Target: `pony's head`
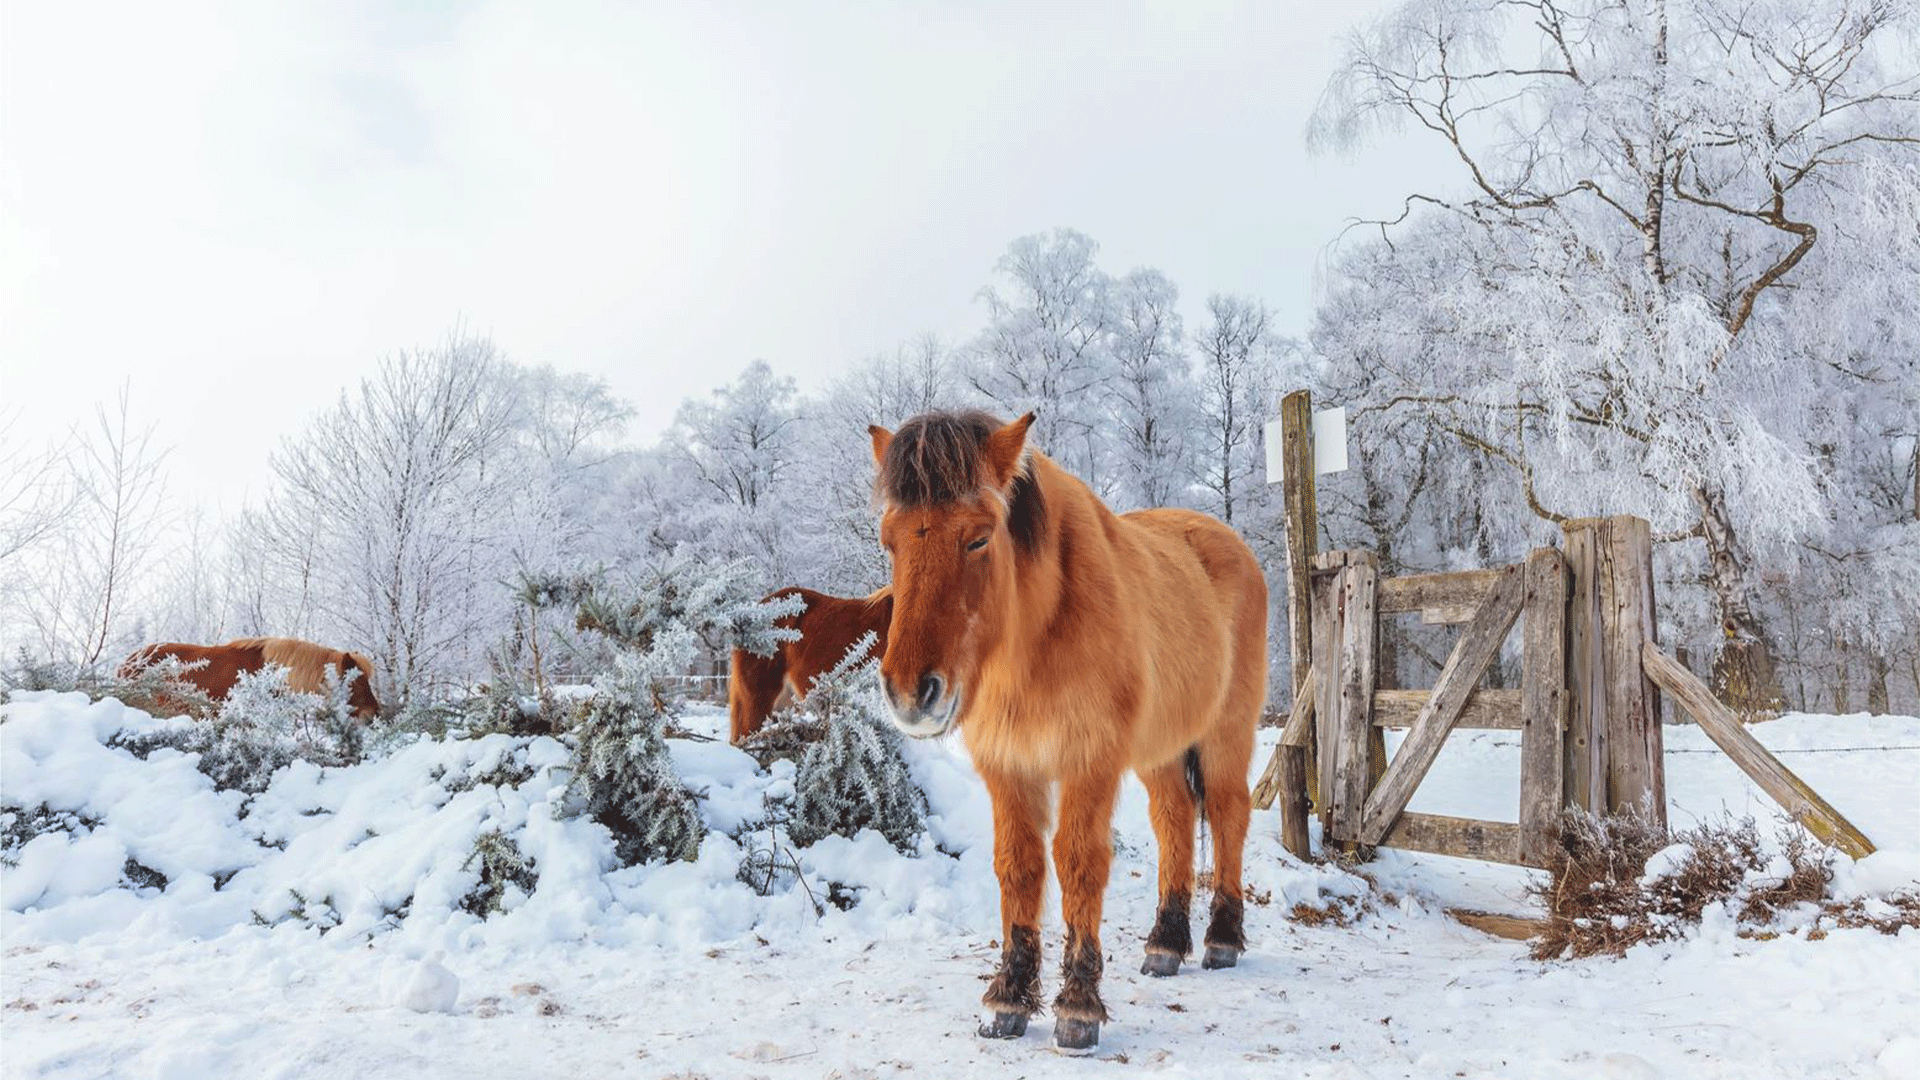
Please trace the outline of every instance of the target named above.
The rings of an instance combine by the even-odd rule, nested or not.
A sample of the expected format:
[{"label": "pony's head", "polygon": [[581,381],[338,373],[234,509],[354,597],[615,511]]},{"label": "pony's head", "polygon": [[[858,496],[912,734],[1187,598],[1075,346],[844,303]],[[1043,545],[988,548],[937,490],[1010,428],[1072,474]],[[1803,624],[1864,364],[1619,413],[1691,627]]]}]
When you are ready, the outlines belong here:
[{"label": "pony's head", "polygon": [[349,691],[349,703],[355,716],[364,723],[377,716],[380,706],[372,688],[373,672],[369,659],[364,655],[343,650],[336,662],[340,678],[354,676]]},{"label": "pony's head", "polygon": [[891,556],[893,610],[881,673],[896,725],[910,736],[926,738],[945,734],[958,720],[985,659],[999,642],[1013,603],[1015,559],[1038,544],[1045,509],[1029,468],[1025,439],[1033,414],[1006,424],[980,411],[929,413],[913,418],[892,433],[876,426],[869,429],[877,466],[876,492],[881,508],[880,539]]}]

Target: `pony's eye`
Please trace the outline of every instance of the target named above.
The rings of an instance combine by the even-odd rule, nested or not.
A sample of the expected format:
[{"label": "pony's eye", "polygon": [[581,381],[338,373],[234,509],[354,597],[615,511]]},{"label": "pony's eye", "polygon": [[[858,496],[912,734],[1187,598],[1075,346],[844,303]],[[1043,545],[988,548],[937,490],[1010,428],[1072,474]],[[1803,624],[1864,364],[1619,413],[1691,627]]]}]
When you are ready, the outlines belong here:
[{"label": "pony's eye", "polygon": [[983,536],[971,542],[966,547],[966,551],[977,551],[983,549],[989,541],[990,536]]}]

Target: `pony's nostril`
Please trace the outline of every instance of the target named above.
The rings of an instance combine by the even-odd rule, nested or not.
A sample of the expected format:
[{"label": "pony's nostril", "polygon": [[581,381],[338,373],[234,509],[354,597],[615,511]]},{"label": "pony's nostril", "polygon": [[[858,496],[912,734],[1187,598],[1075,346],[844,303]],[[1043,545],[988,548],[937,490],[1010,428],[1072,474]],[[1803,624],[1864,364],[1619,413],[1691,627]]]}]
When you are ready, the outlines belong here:
[{"label": "pony's nostril", "polygon": [[929,711],[941,698],[944,687],[943,680],[937,675],[930,673],[922,677],[919,687],[917,702],[920,709]]}]

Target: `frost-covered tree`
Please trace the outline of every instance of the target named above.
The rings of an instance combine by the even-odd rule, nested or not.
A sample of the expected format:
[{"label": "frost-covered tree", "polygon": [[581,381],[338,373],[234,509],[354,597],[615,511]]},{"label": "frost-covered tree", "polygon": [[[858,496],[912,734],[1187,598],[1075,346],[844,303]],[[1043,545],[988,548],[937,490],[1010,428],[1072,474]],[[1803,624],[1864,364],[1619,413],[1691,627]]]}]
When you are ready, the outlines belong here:
[{"label": "frost-covered tree", "polygon": [[1184,504],[1193,472],[1189,457],[1199,413],[1195,386],[1187,358],[1176,286],[1158,270],[1138,269],[1115,281],[1111,290],[1113,328],[1110,343],[1114,366],[1109,403],[1113,431],[1112,456],[1121,509]]},{"label": "frost-covered tree", "polygon": [[1214,294],[1206,301],[1209,320],[1195,340],[1200,406],[1196,437],[1197,480],[1204,494],[1204,507],[1230,524],[1237,524],[1236,515],[1248,502],[1263,498],[1264,480],[1263,425],[1278,412],[1280,359],[1289,344],[1276,337],[1268,308],[1250,297]]},{"label": "frost-covered tree", "polygon": [[1094,262],[1099,246],[1090,238],[1069,228],[1015,239],[996,266],[1006,290],[989,286],[979,294],[988,307],[989,325],[973,343],[967,377],[971,388],[993,409],[1010,418],[1034,410],[1037,417],[1029,441],[1105,496],[1115,493],[1108,452],[1111,437],[1104,409],[1113,373],[1111,279]]},{"label": "frost-covered tree", "polygon": [[834,668],[816,678],[801,707],[822,729],[822,738],[807,749],[796,770],[788,834],[796,845],[806,847],[829,835],[852,836],[864,828],[874,828],[899,850],[910,852],[923,829],[928,805],[901,754],[901,735],[888,717],[877,683],[877,664],[867,655],[875,637],[870,632],[857,642]]},{"label": "frost-covered tree", "polygon": [[710,559],[721,561],[751,557],[759,563],[771,589],[790,575],[788,533],[794,515],[793,482],[801,464],[802,426],[794,380],[776,376],[766,361],[754,361],[734,382],[715,390],[709,399],[684,402],[662,445],[664,461],[671,466],[675,490],[669,493],[676,517],[673,541],[693,545]]},{"label": "frost-covered tree", "polygon": [[28,571],[23,605],[41,655],[89,665],[116,659],[142,636],[138,620],[154,596],[147,575],[170,509],[166,499],[165,451],[155,443],[154,428],[134,426],[129,390],[123,387],[113,407],[96,406],[93,426],[78,434],[63,465],[68,477],[63,487],[71,501],[59,523],[57,543],[48,543]]},{"label": "frost-covered tree", "polygon": [[457,335],[435,349],[397,354],[273,456],[278,489],[253,524],[261,531],[256,541],[275,559],[270,569],[282,597],[299,596],[295,609],[310,607],[316,632],[372,655],[397,704],[480,666],[490,629],[509,624],[514,544],[533,530],[515,518],[539,477],[516,445],[516,374],[487,340]]},{"label": "frost-covered tree", "polygon": [[[1548,524],[1583,514],[1629,511],[1647,515],[1666,538],[1693,542],[1719,625],[1717,683],[1737,704],[1768,705],[1780,696],[1770,631],[1761,609],[1768,564],[1794,544],[1832,528],[1831,477],[1820,466],[1817,402],[1873,393],[1850,364],[1882,329],[1871,311],[1849,301],[1845,282],[1871,279],[1877,292],[1912,289],[1912,149],[1920,139],[1909,5],[1873,0],[1758,5],[1721,0],[1423,0],[1403,5],[1350,39],[1309,134],[1315,147],[1343,147],[1406,128],[1443,141],[1459,166],[1454,186],[1411,192],[1403,211],[1380,223],[1369,254],[1341,260],[1332,291],[1344,317],[1323,323],[1315,344],[1337,364],[1377,364],[1379,404],[1418,411],[1463,448],[1504,470],[1527,510]],[[1382,264],[1419,264],[1426,272],[1379,275]]]}]

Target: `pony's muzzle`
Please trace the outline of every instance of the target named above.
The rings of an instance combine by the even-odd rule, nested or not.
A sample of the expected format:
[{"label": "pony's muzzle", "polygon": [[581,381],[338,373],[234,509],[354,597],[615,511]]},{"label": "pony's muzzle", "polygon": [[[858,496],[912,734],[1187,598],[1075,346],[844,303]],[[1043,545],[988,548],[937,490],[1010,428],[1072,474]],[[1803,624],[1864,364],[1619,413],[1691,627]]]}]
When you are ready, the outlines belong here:
[{"label": "pony's muzzle", "polygon": [[889,682],[887,689],[888,700],[896,726],[904,733],[914,738],[932,738],[945,734],[951,727],[957,712],[958,694],[949,692],[946,680],[936,673],[928,672],[920,676],[910,701]]}]

